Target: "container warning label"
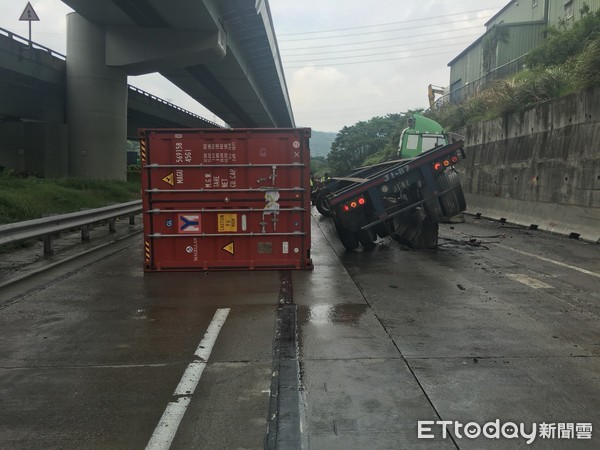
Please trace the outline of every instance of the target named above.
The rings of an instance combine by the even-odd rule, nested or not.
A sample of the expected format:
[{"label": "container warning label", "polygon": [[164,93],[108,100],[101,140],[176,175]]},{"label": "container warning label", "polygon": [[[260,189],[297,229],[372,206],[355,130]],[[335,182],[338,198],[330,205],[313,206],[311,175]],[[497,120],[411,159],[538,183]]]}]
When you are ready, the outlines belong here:
[{"label": "container warning label", "polygon": [[223,250],[232,255],[234,255],[234,243],[233,241],[222,247],[222,251]]},{"label": "container warning label", "polygon": [[201,231],[200,222],[200,215],[178,214],[178,229],[179,233],[198,233]]},{"label": "container warning label", "polygon": [[174,186],[174,173],[170,173],[170,174],[162,178],[162,181],[172,186]]},{"label": "container warning label", "polygon": [[218,214],[218,232],[222,233],[223,232],[238,232],[237,214]]}]

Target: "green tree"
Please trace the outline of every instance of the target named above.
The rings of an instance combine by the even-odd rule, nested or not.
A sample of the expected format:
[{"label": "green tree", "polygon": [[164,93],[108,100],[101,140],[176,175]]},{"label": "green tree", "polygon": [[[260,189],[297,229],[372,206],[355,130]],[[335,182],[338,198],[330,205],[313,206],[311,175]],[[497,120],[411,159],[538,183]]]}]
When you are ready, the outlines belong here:
[{"label": "green tree", "polygon": [[395,148],[398,144],[399,131],[403,128],[402,124],[406,124],[406,119],[400,114],[389,114],[384,117],[375,117],[367,121],[361,121],[349,127],[345,127],[337,134],[327,158],[328,164],[334,174],[344,174],[354,168],[359,167],[372,155],[381,154],[383,158],[387,151],[394,146],[393,140],[395,139]]},{"label": "green tree", "polygon": [[325,156],[317,156],[311,157],[310,164],[310,169],[311,173],[315,175],[317,178],[321,178],[324,174],[330,172],[330,168],[327,164]]}]

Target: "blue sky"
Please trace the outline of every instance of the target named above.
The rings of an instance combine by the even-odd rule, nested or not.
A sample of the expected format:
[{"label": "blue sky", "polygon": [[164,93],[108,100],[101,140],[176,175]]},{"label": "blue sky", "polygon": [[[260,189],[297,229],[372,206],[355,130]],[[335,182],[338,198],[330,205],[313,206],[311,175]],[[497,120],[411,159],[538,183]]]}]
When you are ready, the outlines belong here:
[{"label": "blue sky", "polygon": [[[424,0],[417,1],[377,0],[269,0],[290,96],[297,125],[310,127],[320,131],[334,131],[374,116],[402,112],[412,108],[427,107],[427,88],[429,84],[448,86],[449,70],[446,64],[484,32],[483,24],[509,2],[505,0]],[[41,21],[33,23],[32,40],[63,53],[66,47],[66,14],[71,11],[59,0],[32,0],[32,4]],[[220,120],[181,91],[157,74],[129,78],[131,84],[214,121]],[[17,21],[28,1],[4,1],[0,18],[0,27],[24,36],[28,35],[28,23]]]}]

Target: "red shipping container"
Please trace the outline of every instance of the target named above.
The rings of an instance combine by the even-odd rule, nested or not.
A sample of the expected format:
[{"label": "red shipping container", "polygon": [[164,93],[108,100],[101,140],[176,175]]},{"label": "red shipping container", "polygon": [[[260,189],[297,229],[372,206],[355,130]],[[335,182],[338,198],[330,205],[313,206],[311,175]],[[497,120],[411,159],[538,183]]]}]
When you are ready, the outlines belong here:
[{"label": "red shipping container", "polygon": [[145,129],[140,131],[145,245],[145,271],[198,270],[311,269],[312,265],[310,254],[310,155],[309,148],[310,128],[296,129]]}]

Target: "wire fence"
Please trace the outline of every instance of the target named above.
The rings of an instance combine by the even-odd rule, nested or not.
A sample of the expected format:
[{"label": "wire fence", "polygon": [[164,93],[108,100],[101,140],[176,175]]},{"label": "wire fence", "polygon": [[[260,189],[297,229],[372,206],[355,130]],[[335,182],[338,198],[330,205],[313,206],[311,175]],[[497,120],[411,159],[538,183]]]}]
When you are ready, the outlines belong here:
[{"label": "wire fence", "polygon": [[454,104],[462,102],[467,98],[479,92],[492,82],[516,73],[524,69],[524,60],[528,53],[527,53],[494,69],[478,79],[468,83],[458,88],[453,90],[436,100],[435,107],[438,108],[450,104]]}]

